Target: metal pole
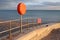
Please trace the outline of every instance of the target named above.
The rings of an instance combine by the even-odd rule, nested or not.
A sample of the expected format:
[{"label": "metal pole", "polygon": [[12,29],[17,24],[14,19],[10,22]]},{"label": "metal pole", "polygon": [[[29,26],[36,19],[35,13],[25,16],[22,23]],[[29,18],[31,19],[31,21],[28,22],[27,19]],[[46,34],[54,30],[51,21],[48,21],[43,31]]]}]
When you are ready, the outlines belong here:
[{"label": "metal pole", "polygon": [[27,18],[28,30],[29,28],[29,21],[28,20],[30,19]]},{"label": "metal pole", "polygon": [[32,19],[32,24],[34,27],[34,19]]},{"label": "metal pole", "polygon": [[[9,40],[12,40],[12,36],[11,29],[9,35]],[[10,22],[10,30],[11,28],[11,20]]]},{"label": "metal pole", "polygon": [[21,21],[20,19],[21,23],[21,27],[20,25],[21,29],[20,32],[22,32],[22,14],[21,16]]}]

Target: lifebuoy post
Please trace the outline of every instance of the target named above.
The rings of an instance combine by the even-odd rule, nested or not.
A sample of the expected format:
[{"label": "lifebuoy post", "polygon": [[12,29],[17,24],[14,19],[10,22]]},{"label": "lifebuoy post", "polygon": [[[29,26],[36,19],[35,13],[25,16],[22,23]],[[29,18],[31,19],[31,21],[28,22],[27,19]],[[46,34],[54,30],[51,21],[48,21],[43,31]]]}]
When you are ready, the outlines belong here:
[{"label": "lifebuoy post", "polygon": [[21,21],[21,25],[20,28],[21,26],[20,32],[22,32],[22,17],[26,12],[26,5],[23,3],[19,3],[17,6],[17,10],[19,15],[21,15],[20,19]]}]

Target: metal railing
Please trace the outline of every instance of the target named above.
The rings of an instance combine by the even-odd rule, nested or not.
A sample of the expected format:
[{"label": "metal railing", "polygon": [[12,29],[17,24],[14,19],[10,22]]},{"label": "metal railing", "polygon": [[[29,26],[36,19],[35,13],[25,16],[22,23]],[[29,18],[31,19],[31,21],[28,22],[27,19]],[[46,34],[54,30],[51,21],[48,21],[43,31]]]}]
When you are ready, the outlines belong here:
[{"label": "metal railing", "polygon": [[[16,19],[16,20],[3,21],[3,22],[0,22],[0,27],[4,26],[5,28],[7,28],[7,29],[0,32],[0,35],[7,32],[9,32],[9,35],[10,35],[9,37],[14,34],[13,33],[11,33],[11,31],[20,28],[20,19]],[[22,19],[23,22],[22,23],[25,23],[22,25],[24,27],[25,26],[27,27],[27,25],[34,25],[34,24],[38,24],[36,22],[37,17],[34,17],[32,18],[32,17],[29,17],[29,18],[24,18]],[[1,39],[8,36],[8,35],[5,36],[0,38]],[[9,40],[12,40],[11,38]],[[18,26],[16,24],[18,24]],[[12,27],[10,28],[10,27]],[[16,22],[16,23],[15,23]],[[13,26],[12,25],[13,25]],[[16,26],[15,25],[16,25]],[[6,27],[7,26],[7,27]]]}]

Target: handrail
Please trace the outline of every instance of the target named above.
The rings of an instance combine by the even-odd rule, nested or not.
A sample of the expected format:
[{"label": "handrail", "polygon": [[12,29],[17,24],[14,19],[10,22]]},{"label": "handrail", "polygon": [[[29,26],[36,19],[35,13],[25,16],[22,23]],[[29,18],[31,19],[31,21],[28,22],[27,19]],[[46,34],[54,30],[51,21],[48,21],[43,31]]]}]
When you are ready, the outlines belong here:
[{"label": "handrail", "polygon": [[[21,26],[23,26],[23,27],[28,25],[37,24],[34,20],[38,18],[36,17],[30,17],[28,18],[23,18],[22,20],[26,20],[27,23]],[[20,28],[20,26],[15,26],[15,27],[10,29],[10,28],[0,32],[0,34],[8,32],[16,29]],[[14,19],[16,20],[11,20],[0,22],[0,24],[3,23],[9,23],[17,21],[21,20],[20,19]],[[30,19],[31,21],[32,22],[29,21]],[[9,35],[10,35],[10,34],[9,33]]]},{"label": "handrail", "polygon": [[[17,21],[21,19],[17,19],[15,20],[11,20],[0,22],[1,23],[2,23],[13,21]],[[28,17],[30,18],[24,18],[21,20],[29,19],[33,19],[33,17]],[[37,17],[34,17],[35,20]]]},{"label": "handrail", "polygon": [[[20,26],[13,28],[0,32],[0,34],[10,31],[11,30],[13,30],[21,27],[18,27]],[[35,23],[30,23],[29,24],[21,25],[24,26],[31,24],[37,24]]]}]

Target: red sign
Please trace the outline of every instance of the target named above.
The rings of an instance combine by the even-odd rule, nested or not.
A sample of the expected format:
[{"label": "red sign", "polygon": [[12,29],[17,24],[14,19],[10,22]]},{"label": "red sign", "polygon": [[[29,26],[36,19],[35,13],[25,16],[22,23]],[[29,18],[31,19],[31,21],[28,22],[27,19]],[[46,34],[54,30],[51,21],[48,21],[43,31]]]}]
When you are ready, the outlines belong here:
[{"label": "red sign", "polygon": [[26,5],[23,3],[19,3],[17,7],[17,10],[20,15],[24,15],[26,12]]},{"label": "red sign", "polygon": [[37,23],[42,23],[42,22],[41,18],[38,18],[37,21]]}]

